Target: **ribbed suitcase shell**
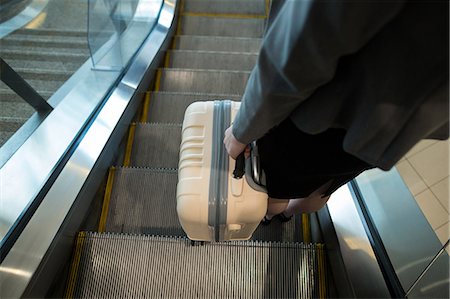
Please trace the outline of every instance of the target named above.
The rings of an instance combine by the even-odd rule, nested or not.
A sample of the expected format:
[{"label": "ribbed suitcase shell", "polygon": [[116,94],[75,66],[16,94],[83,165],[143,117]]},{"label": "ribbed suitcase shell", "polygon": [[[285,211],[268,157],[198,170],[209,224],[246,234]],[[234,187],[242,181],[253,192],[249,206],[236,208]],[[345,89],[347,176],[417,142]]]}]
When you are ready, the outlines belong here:
[{"label": "ribbed suitcase shell", "polygon": [[[232,175],[235,165],[235,161],[227,155],[223,143],[223,132],[234,118],[239,108],[240,102],[224,101],[210,101],[206,102],[195,102],[186,109],[182,130],[182,139],[180,149],[179,171],[177,190],[177,213],[182,227],[191,240],[206,241],[246,240],[250,238],[264,216],[267,208],[267,194],[253,189],[248,185],[246,176],[240,179],[235,179]],[[230,109],[228,123],[220,124],[214,124],[214,117],[217,117],[217,106],[226,103]],[[228,170],[223,169],[224,177],[221,181],[213,172],[218,167],[216,161],[221,155],[227,158],[223,165],[228,165]],[[217,188],[226,187],[220,199],[210,197],[214,195],[211,189],[220,184]],[[213,131],[220,132],[220,134],[216,133],[213,141]]]}]

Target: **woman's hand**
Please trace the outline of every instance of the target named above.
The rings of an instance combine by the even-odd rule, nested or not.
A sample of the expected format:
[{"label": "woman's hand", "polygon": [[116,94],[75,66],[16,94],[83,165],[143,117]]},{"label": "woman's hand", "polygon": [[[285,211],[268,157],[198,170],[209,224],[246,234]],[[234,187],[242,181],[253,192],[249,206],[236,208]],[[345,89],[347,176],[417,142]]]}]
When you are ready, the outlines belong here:
[{"label": "woman's hand", "polygon": [[246,149],[247,145],[239,142],[234,136],[232,132],[232,125],[225,131],[224,144],[226,149],[229,155],[234,159],[236,159],[238,155]]}]

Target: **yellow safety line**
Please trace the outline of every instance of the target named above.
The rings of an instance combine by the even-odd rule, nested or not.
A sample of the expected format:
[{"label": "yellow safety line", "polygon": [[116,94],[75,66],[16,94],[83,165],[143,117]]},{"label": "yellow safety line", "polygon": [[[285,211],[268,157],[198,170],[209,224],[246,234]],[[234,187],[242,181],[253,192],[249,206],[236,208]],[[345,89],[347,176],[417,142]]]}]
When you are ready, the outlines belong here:
[{"label": "yellow safety line", "polygon": [[312,242],[311,241],[310,229],[309,214],[304,213],[303,215],[302,213],[302,226],[303,238],[303,242],[308,243]]},{"label": "yellow safety line", "polygon": [[270,0],[266,0],[266,4],[265,9],[266,17],[270,16],[269,15],[270,7]]},{"label": "yellow safety line", "polygon": [[170,53],[168,50],[165,55],[164,67],[167,68],[169,67],[170,61]]},{"label": "yellow safety line", "polygon": [[316,244],[316,247],[318,255],[317,254],[318,260],[318,269],[319,289],[319,298],[326,298],[327,294],[327,285],[326,268],[324,246],[323,244]]},{"label": "yellow safety line", "polygon": [[252,19],[265,19],[267,15],[257,15],[245,14],[225,13],[213,13],[193,12],[184,12],[183,11],[182,16],[186,16],[207,17],[215,17],[231,18]]},{"label": "yellow safety line", "polygon": [[101,216],[100,219],[98,231],[100,232],[104,232],[106,227],[106,223],[111,195],[113,182],[114,180],[115,167],[111,167],[109,171],[107,183],[104,198]]},{"label": "yellow safety line", "polygon": [[136,125],[136,123],[132,123],[130,126],[128,138],[126,148],[124,159],[123,166],[127,167],[130,165],[132,148],[134,140],[135,131]]},{"label": "yellow safety line", "polygon": [[140,122],[144,123],[147,122],[149,106],[151,98],[151,93],[152,92],[148,91],[145,93],[145,97],[143,107],[142,116],[141,114]]},{"label": "yellow safety line", "polygon": [[77,236],[76,245],[74,255],[72,262],[70,271],[69,278],[65,294],[65,298],[73,298],[74,294],[75,287],[76,281],[78,275],[78,271],[81,257],[81,254],[84,242],[85,236],[85,232],[79,232]]},{"label": "yellow safety line", "polygon": [[176,31],[175,35],[180,35],[181,33],[181,15],[183,14],[184,10],[184,0],[181,0],[180,3],[180,7],[179,12],[177,18],[177,24]]},{"label": "yellow safety line", "polygon": [[159,91],[160,87],[162,72],[162,70],[160,69],[157,70],[155,85],[154,89],[155,91]]}]

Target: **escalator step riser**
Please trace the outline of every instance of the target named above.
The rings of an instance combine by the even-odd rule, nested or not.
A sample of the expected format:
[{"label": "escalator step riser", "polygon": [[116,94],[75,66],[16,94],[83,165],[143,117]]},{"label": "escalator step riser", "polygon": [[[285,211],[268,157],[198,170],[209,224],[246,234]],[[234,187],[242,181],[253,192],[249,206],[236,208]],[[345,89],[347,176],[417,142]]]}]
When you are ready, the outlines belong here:
[{"label": "escalator step riser", "polygon": [[185,235],[179,223],[176,211],[176,194],[177,174],[177,170],[160,170],[140,168],[116,168],[114,176],[114,183],[110,199],[107,221],[106,222],[106,231],[111,232],[140,233],[146,234],[184,236]]},{"label": "escalator step riser", "polygon": [[198,69],[221,70],[228,70],[251,71],[256,63],[257,58],[257,54],[231,53],[206,52],[184,51],[178,50],[169,52],[169,67],[175,68]]},{"label": "escalator step riser", "polygon": [[166,168],[178,168],[179,153],[179,149],[181,142],[181,124],[137,124],[136,126],[134,140],[132,148],[130,166],[137,167]]},{"label": "escalator step riser", "polygon": [[250,72],[237,71],[233,72],[229,71],[186,70],[175,69],[163,69],[162,71],[159,90],[162,91],[181,92],[204,93],[242,95],[244,91]]},{"label": "escalator step riser", "polygon": [[218,99],[229,99],[235,101],[240,101],[240,96],[205,94],[189,94],[156,92],[151,95],[148,118],[148,122],[167,123],[177,123],[182,124],[183,122],[185,110],[191,103],[198,101],[204,101]]},{"label": "escalator step riser", "polygon": [[227,14],[242,14],[259,15],[264,16],[266,13],[266,5],[265,0],[189,0],[184,2],[184,12],[204,13]]},{"label": "escalator step riser", "polygon": [[260,38],[263,34],[265,25],[265,19],[259,19],[230,18],[191,16],[183,16],[181,19],[181,34],[192,35],[215,36],[223,36],[246,37]]},{"label": "escalator step riser", "polygon": [[186,35],[175,37],[175,48],[185,50],[192,50],[215,51],[229,52],[258,53],[261,45],[261,39],[257,38],[250,38],[228,37],[217,37],[193,36]]},{"label": "escalator step riser", "polygon": [[187,240],[181,239],[161,237],[87,233],[84,238],[82,251],[74,294],[74,298],[157,298],[317,298],[319,282],[317,267],[318,249],[314,245],[277,243],[246,242],[226,243],[213,243],[202,246],[191,246]]}]

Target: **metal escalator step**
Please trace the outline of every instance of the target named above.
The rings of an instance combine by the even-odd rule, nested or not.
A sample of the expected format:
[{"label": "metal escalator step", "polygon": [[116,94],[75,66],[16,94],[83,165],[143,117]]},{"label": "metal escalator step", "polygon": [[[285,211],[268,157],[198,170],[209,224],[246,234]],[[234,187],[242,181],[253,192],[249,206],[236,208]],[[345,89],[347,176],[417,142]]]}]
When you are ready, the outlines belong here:
[{"label": "metal escalator step", "polygon": [[55,81],[59,81],[63,84],[72,74],[72,72],[61,70],[40,69],[26,68],[21,68],[12,66],[17,73],[22,76],[23,79],[28,80]]},{"label": "metal escalator step", "polygon": [[169,58],[169,63],[168,67],[176,68],[197,69],[224,70],[228,70],[251,71],[256,63],[258,54],[242,53],[219,52],[203,51],[173,50],[168,52]]},{"label": "metal escalator step", "polygon": [[185,235],[179,223],[176,211],[176,195],[177,173],[175,169],[126,168],[120,167],[115,169],[114,174],[114,181],[110,197],[109,206],[106,221],[105,231],[112,232],[140,233],[149,234],[162,235],[183,236]]},{"label": "metal escalator step", "polygon": [[176,49],[187,50],[219,51],[224,52],[237,52],[258,53],[262,42],[260,38],[225,37],[204,36],[186,35],[181,35],[175,37],[174,45]]},{"label": "metal escalator step", "polygon": [[183,16],[180,21],[181,23],[181,34],[191,35],[216,36],[254,37],[258,38],[262,37],[265,26],[265,20],[263,19],[228,18],[220,17],[190,16]]},{"label": "metal escalator step", "polygon": [[88,49],[86,37],[56,36],[52,36],[20,35],[13,35],[15,34],[3,37],[1,41],[2,48],[11,47],[43,48],[64,48],[72,51],[72,52],[76,49]]},{"label": "metal escalator step", "polygon": [[184,2],[184,12],[204,13],[227,14],[245,14],[265,16],[266,12],[266,4],[265,0],[189,0]]},{"label": "metal escalator step", "polygon": [[250,72],[238,71],[199,70],[173,69],[162,69],[161,73],[160,86],[158,91],[185,92],[198,93],[230,94],[237,95],[242,95],[244,91]]},{"label": "metal escalator step", "polygon": [[[35,109],[30,105],[26,102],[24,101],[18,102],[20,101],[1,101],[0,104],[1,109],[0,110],[0,119],[2,119],[6,120],[12,118],[28,119],[35,111]],[[0,129],[4,129],[1,126]]]},{"label": "metal escalator step", "polygon": [[12,50],[2,48],[4,49],[0,49],[0,54],[5,61],[8,62],[8,59],[23,60],[32,60],[55,61],[74,62],[78,63],[86,61],[89,57],[87,51],[86,53],[74,52],[69,53],[65,52],[49,51],[48,49],[44,49],[41,51],[34,51],[30,49],[18,50]]},{"label": "metal escalator step", "polygon": [[74,37],[79,37],[86,38],[87,36],[87,31],[85,30],[64,30],[50,29],[38,28],[40,29],[34,28],[30,29],[24,28],[25,29],[20,29],[13,32],[11,35],[28,35],[49,36]]},{"label": "metal escalator step", "polygon": [[184,238],[175,238],[139,235],[86,233],[79,233],[75,257],[80,261],[74,263],[71,270],[73,283],[69,284],[67,296],[77,298],[238,298],[323,298],[324,271],[323,262],[323,246],[319,244],[252,242],[209,243],[202,246],[191,246],[189,241]]},{"label": "metal escalator step", "polygon": [[63,59],[60,61],[52,61],[36,60],[8,59],[7,62],[13,69],[37,69],[42,71],[46,71],[46,70],[50,71],[57,70],[74,73],[79,69],[80,63],[67,62]]},{"label": "metal escalator step", "polygon": [[192,103],[198,101],[204,101],[218,99],[228,99],[236,101],[240,101],[240,96],[233,95],[207,94],[178,93],[166,92],[153,92],[151,95],[148,117],[148,121],[160,123],[177,123],[182,124],[186,108]]},{"label": "metal escalator step", "polygon": [[136,167],[169,168],[178,168],[179,152],[179,147],[181,143],[181,124],[176,124],[140,123],[136,125],[133,145],[132,148],[130,165]]}]

